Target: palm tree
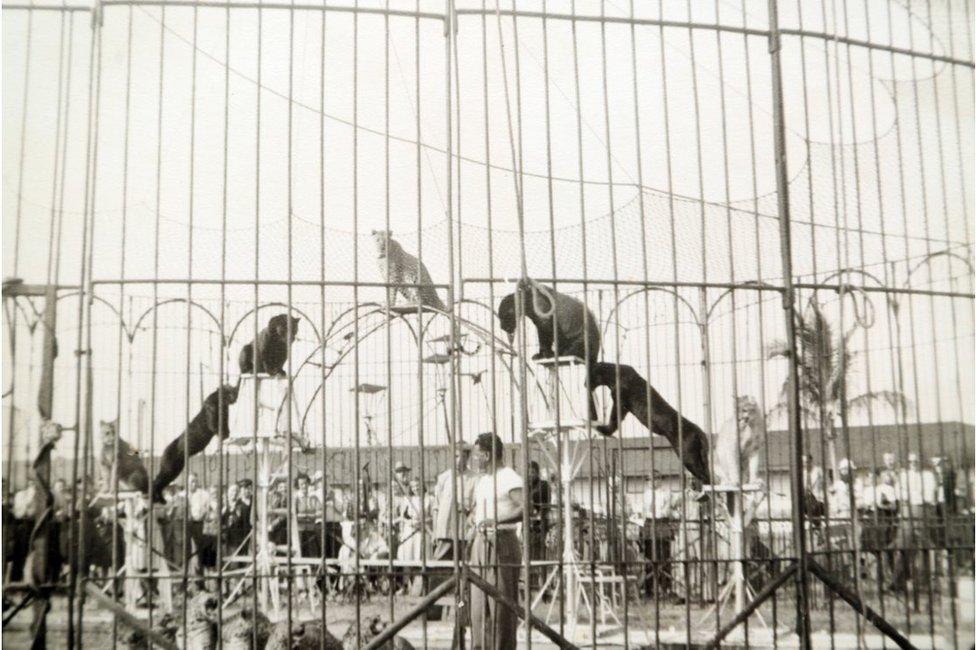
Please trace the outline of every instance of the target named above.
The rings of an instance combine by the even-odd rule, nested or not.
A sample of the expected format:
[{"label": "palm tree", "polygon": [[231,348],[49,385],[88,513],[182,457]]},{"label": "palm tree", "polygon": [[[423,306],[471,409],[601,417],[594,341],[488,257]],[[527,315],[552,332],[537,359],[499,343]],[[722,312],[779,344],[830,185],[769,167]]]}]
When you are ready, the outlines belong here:
[{"label": "palm tree", "polygon": [[[799,381],[800,413],[805,423],[819,423],[821,432],[825,433],[830,466],[836,471],[837,463],[835,445],[838,420],[843,430],[850,412],[861,410],[874,402],[882,402],[903,415],[908,405],[904,394],[895,390],[870,391],[848,398],[847,391],[853,361],[859,353],[849,350],[849,343],[860,324],[854,324],[846,333],[836,332],[822,312],[815,299],[811,298],[805,316],[797,314],[796,335],[798,358],[797,370]],[[767,347],[767,358],[788,357],[792,354],[785,341],[776,340]],[[781,392],[781,401],[771,409],[771,414],[779,413],[787,409],[790,386],[787,378]]]}]

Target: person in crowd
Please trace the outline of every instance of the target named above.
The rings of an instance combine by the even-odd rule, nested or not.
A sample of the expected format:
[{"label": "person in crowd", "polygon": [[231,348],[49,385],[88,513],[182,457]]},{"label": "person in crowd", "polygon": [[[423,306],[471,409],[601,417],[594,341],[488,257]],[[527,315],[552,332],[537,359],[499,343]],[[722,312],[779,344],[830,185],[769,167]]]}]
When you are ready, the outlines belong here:
[{"label": "person in crowd", "polygon": [[311,492],[311,483],[309,477],[303,473],[299,473],[295,480],[295,489],[293,494],[294,514],[297,520],[297,525],[299,536],[299,546],[303,557],[321,557],[320,540],[320,531],[316,529],[315,522],[316,518],[321,512],[321,501],[318,495]]},{"label": "person in crowd", "polygon": [[165,488],[163,494],[164,504],[159,522],[160,535],[162,540],[164,556],[168,562],[177,567],[182,566],[184,558],[184,548],[189,548],[182,542],[184,538],[183,529],[187,509],[185,495],[180,492],[177,486],[171,484]]},{"label": "person in crowd", "polygon": [[[3,584],[6,585],[8,572],[8,566],[13,555],[14,541],[14,521],[9,484],[6,478],[2,478],[2,497],[2,526],[1,528],[3,541],[2,558],[2,574]],[[4,592],[3,599],[3,611],[5,612],[12,604]]]},{"label": "person in crowd", "polygon": [[322,512],[324,523],[323,557],[333,559],[337,558],[342,544],[342,521],[343,503],[341,491],[337,488],[328,488]]},{"label": "person in crowd", "polygon": [[808,453],[803,455],[804,479],[804,505],[807,516],[817,518],[821,517],[826,513],[823,469],[815,463],[813,455]]},{"label": "person in crowd", "polygon": [[881,470],[882,477],[886,477],[890,475],[896,485],[898,481],[901,471],[900,467],[898,466],[897,457],[895,453],[889,451],[882,454],[882,460],[883,466]]},{"label": "person in crowd", "polygon": [[[425,537],[429,534],[425,529],[425,519],[429,520],[432,514],[428,508],[423,491],[423,487],[418,479],[410,479],[406,488],[407,492],[399,501],[398,510],[396,514],[396,520],[399,525],[400,540],[396,553],[397,560],[418,562],[424,558],[424,545]],[[400,590],[405,593],[409,590],[413,593],[419,589],[420,583],[415,580],[407,580],[401,586]],[[408,569],[404,573],[414,573],[417,571]]]},{"label": "person in crowd", "polygon": [[959,495],[957,484],[956,472],[949,457],[933,457],[931,461],[935,482],[936,491],[935,500],[935,514],[940,520],[944,517],[952,516],[958,513],[958,499]]},{"label": "person in crowd", "polygon": [[[475,489],[473,519],[474,527],[470,558],[471,567],[486,581],[512,602],[518,602],[521,553],[515,530],[522,518],[525,497],[523,479],[504,463],[504,449],[502,441],[493,431],[478,435],[476,447],[482,475]],[[471,615],[472,648],[476,650],[514,650],[517,646],[518,617],[472,584],[471,591]]]},{"label": "person in crowd", "polygon": [[287,519],[288,507],[287,482],[285,478],[277,475],[272,481],[268,498],[268,507],[270,512],[269,527],[269,540],[276,545],[287,545],[288,539],[288,523]]},{"label": "person in crowd", "polygon": [[931,459],[932,471],[934,477],[935,489],[934,509],[931,535],[936,546],[944,547],[949,540],[949,531],[954,528],[952,519],[957,513],[957,498],[956,473],[948,458],[936,456]]},{"label": "person in crowd", "polygon": [[187,476],[186,490],[187,506],[187,532],[193,547],[193,553],[196,560],[196,569],[198,573],[202,572],[202,556],[205,552],[206,544],[204,537],[204,524],[209,510],[211,497],[209,492],[201,486],[198,475],[194,472],[190,472]]},{"label": "person in crowd", "polygon": [[937,491],[936,476],[932,470],[920,466],[918,455],[913,452],[907,455],[907,466],[901,473],[899,498],[901,506],[901,514],[903,518],[909,520],[913,529],[913,534],[920,535],[920,541],[927,542],[930,534],[930,528],[934,523]]},{"label": "person in crowd", "polygon": [[879,468],[873,482],[866,484],[862,492],[861,498],[866,507],[872,509],[883,517],[892,517],[897,514],[898,502],[898,493],[896,485],[897,477],[893,474]]},{"label": "person in crowd", "polygon": [[10,581],[19,582],[23,580],[25,563],[29,552],[29,538],[34,526],[36,513],[36,489],[33,476],[28,476],[25,487],[14,494],[12,510],[14,522],[14,538],[11,559]]},{"label": "person in crowd", "polygon": [[406,465],[402,461],[398,461],[395,466],[394,470],[393,487],[393,492],[394,496],[404,496],[409,494],[409,485],[411,477],[411,468]]},{"label": "person in crowd", "polygon": [[[434,559],[442,560],[453,559],[456,551],[461,558],[466,556],[465,540],[467,535],[466,525],[472,506],[474,490],[479,478],[478,474],[469,468],[470,448],[460,442],[456,447],[455,468],[446,470],[439,475],[436,482],[434,493],[436,504],[436,514],[433,533],[435,546]],[[459,498],[455,499],[456,487],[455,476],[461,487]],[[457,520],[457,538],[455,534],[455,520]]]},{"label": "person in crowd", "polygon": [[671,593],[672,581],[670,560],[671,556],[671,546],[675,532],[674,515],[677,494],[663,487],[660,480],[660,475],[655,469],[647,483],[643,497],[643,509],[644,519],[641,533],[644,555],[648,563],[647,579],[644,585],[646,595],[664,597]]},{"label": "person in crowd", "polygon": [[234,554],[241,540],[238,538],[239,528],[236,521],[236,507],[239,497],[240,489],[238,483],[230,483],[226,489],[220,513],[221,527],[221,544],[223,557]]},{"label": "person in crowd", "polygon": [[221,501],[217,486],[211,486],[206,491],[208,495],[206,510],[204,515],[201,539],[202,545],[199,555],[199,561],[203,568],[210,569],[215,568],[217,557],[217,544],[220,527],[220,507]]},{"label": "person in crowd", "polygon": [[235,505],[233,521],[235,528],[234,536],[237,541],[237,554],[248,554],[251,542],[247,541],[252,529],[252,513],[253,483],[251,479],[242,479],[237,483],[239,495]]},{"label": "person in crowd", "polygon": [[[552,499],[549,481],[542,479],[538,461],[529,461],[529,482],[528,489],[529,495],[530,515],[529,554],[532,561],[546,561],[546,547],[549,529],[549,519]],[[546,569],[532,570],[531,583],[531,588],[540,588],[544,580]]]},{"label": "person in crowd", "polygon": [[71,499],[71,495],[67,488],[67,482],[60,478],[55,480],[52,486],[52,496],[54,500],[54,512],[55,518],[62,520],[66,517],[67,513],[66,509]]},{"label": "person in crowd", "polygon": [[350,523],[349,529],[338,555],[342,576],[340,580],[340,589],[348,591],[350,584],[356,579],[356,557],[366,560],[373,560],[390,559],[390,550],[379,530],[378,526],[364,519]]},{"label": "person in crowd", "polygon": [[852,513],[851,508],[852,498],[855,503],[863,501],[860,495],[860,483],[855,480],[856,467],[849,459],[845,458],[838,462],[838,475],[835,481],[831,484],[828,494],[828,514],[831,520],[835,520],[839,523],[850,520]]},{"label": "person in crowd", "polygon": [[936,482],[935,475],[932,471],[920,468],[918,455],[913,452],[907,455],[907,466],[899,472],[898,492],[900,521],[893,544],[897,554],[892,580],[888,587],[891,592],[900,592],[905,590],[909,579],[914,579],[917,586],[928,581],[928,562],[921,562],[922,570],[917,572],[916,561],[916,547],[928,544],[930,533],[929,526],[933,517],[936,498]]}]

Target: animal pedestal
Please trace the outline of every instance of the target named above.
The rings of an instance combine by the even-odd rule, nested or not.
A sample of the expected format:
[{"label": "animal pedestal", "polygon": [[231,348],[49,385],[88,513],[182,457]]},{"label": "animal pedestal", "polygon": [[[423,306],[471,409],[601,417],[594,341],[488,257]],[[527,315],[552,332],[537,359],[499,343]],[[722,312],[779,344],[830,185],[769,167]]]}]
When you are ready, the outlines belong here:
[{"label": "animal pedestal", "polygon": [[[586,366],[582,359],[573,356],[540,359],[535,363],[546,371],[546,402],[530,404],[529,423],[532,430],[556,431],[585,430],[587,426],[590,399],[586,384],[587,375]],[[599,422],[591,422],[594,428]]]},{"label": "animal pedestal", "polygon": [[[540,443],[551,464],[559,467],[563,509],[562,515],[564,530],[573,531],[573,480],[581,465],[584,457],[586,445],[581,442],[570,444],[573,439],[580,441],[592,433],[599,422],[589,421],[590,399],[586,384],[587,369],[584,361],[576,356],[539,359],[537,364],[546,371],[546,402],[530,405],[529,427],[534,439]],[[538,605],[547,588],[556,582],[561,582],[563,591],[568,595],[565,613],[570,639],[576,634],[578,605],[581,601],[591,617],[597,612],[598,589],[591,590],[593,602],[588,602],[581,585],[587,580],[574,546],[574,534],[565,534],[563,538],[563,568],[553,569],[535,600],[533,607]],[[551,602],[547,621],[552,616],[555,599]],[[548,443],[556,443],[551,451]]]},{"label": "animal pedestal", "polygon": [[[260,374],[242,376],[236,404],[229,412],[230,445],[254,451],[257,474],[254,502],[257,508],[253,538],[257,545],[256,564],[251,570],[261,576],[259,591],[260,604],[266,611],[269,604],[275,612],[281,607],[275,581],[266,578],[273,574],[274,550],[269,540],[270,525],[269,496],[273,473],[272,452],[286,449],[290,441],[300,440],[301,421],[288,378]],[[237,588],[242,588],[252,580],[251,575],[246,575]],[[292,536],[296,552],[298,545],[298,535],[296,531]],[[251,562],[250,556],[242,556],[240,561]]]},{"label": "animal pedestal", "polygon": [[[750,501],[750,495],[756,495],[762,499],[762,486],[757,483],[748,483],[740,485],[731,484],[703,486],[703,491],[713,495],[713,509],[717,515],[712,519],[717,527],[718,537],[725,542],[724,553],[716,552],[718,560],[732,560],[729,564],[729,574],[714,603],[705,613],[701,620],[702,626],[713,613],[718,617],[726,604],[733,602],[735,612],[741,612],[747,603],[755,597],[746,578],[743,565],[748,547],[745,541],[747,537],[747,530],[754,517],[756,501]],[[758,607],[754,612],[763,627],[767,627]]]},{"label": "animal pedestal", "polygon": [[108,492],[98,494],[91,505],[119,509],[119,521],[124,543],[124,556],[116,559],[122,564],[126,579],[121,581],[123,588],[123,599],[127,609],[134,611],[139,607],[138,602],[143,587],[141,578],[146,580],[151,576],[163,581],[166,587],[159,591],[157,603],[167,612],[173,609],[171,573],[167,561],[162,558],[163,542],[158,520],[148,527],[148,518],[161,514],[161,506],[149,504],[143,494],[137,491],[119,491],[116,495]]},{"label": "animal pedestal", "polygon": [[[263,374],[242,376],[235,405],[229,412],[229,430],[232,438],[244,438],[284,436],[290,431],[293,435],[301,429],[301,417],[290,388],[290,381],[285,377],[273,377]],[[289,408],[292,414],[289,419]]]}]

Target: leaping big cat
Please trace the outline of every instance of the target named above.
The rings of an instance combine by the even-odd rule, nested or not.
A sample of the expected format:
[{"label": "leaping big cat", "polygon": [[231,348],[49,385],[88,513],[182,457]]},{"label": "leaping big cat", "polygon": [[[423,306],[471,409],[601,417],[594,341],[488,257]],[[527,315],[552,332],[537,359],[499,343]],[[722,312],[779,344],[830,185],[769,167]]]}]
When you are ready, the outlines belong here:
[{"label": "leaping big cat", "polygon": [[515,293],[505,296],[500,302],[497,313],[501,328],[508,335],[509,341],[513,342],[517,324],[517,296],[521,303],[521,314],[530,319],[536,327],[540,349],[531,358],[535,360],[557,356],[575,356],[585,360],[590,366],[596,363],[601,349],[601,338],[597,318],[581,301],[546,286],[537,284],[536,298],[543,313],[537,311],[532,291],[532,283],[526,280],[520,280]]},{"label": "leaping big cat", "polygon": [[102,439],[101,463],[108,481],[107,486],[108,490],[114,490],[116,477],[121,490],[134,490],[148,495],[149,480],[148,474],[138,451],[133,448],[123,439],[118,434],[118,420],[110,421],[100,421],[100,428]]},{"label": "leaping big cat", "polygon": [[162,455],[160,467],[153,484],[153,499],[158,503],[163,503],[162,492],[183,470],[189,458],[205,449],[215,435],[225,439],[229,436],[229,406],[237,401],[239,386],[223,385],[206,398],[200,411],[188,424],[184,431],[167,445]]},{"label": "leaping big cat", "polygon": [[[621,364],[598,363],[591,366],[589,376],[590,391],[602,386],[610,389],[613,401],[610,411],[609,424],[596,427],[598,432],[608,436],[617,431],[620,422],[630,413],[654,433],[665,437],[690,473],[705,484],[711,484],[709,465],[709,443],[707,434],[697,425],[679,414],[674,408],[663,399],[633,367]],[[617,386],[618,368],[619,372],[619,401]]]},{"label": "leaping big cat", "polygon": [[395,305],[397,294],[402,294],[409,304],[428,306],[445,312],[449,311],[438,295],[428,269],[418,258],[406,252],[398,241],[393,239],[392,232],[387,230],[373,230],[372,235],[377,251],[377,261],[380,274],[384,281],[389,284],[386,294],[387,304],[391,306]]},{"label": "leaping big cat", "polygon": [[289,323],[289,314],[281,313],[270,318],[267,327],[261,330],[256,340],[244,345],[239,357],[239,365],[241,374],[264,373],[274,376],[286,376],[284,368],[287,361],[291,346],[297,335],[297,329],[300,318],[292,316]]}]

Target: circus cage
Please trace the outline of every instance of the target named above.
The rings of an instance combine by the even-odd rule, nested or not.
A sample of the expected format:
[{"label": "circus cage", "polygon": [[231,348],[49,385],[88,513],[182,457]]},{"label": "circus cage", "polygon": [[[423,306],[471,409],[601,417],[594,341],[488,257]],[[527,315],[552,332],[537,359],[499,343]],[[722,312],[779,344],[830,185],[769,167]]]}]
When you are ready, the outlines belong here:
[{"label": "circus cage", "polygon": [[974,575],[973,5],[966,0],[662,1],[386,1],[103,0],[91,3],[4,2],[3,373],[4,635],[12,647],[716,647],[972,647]]}]

